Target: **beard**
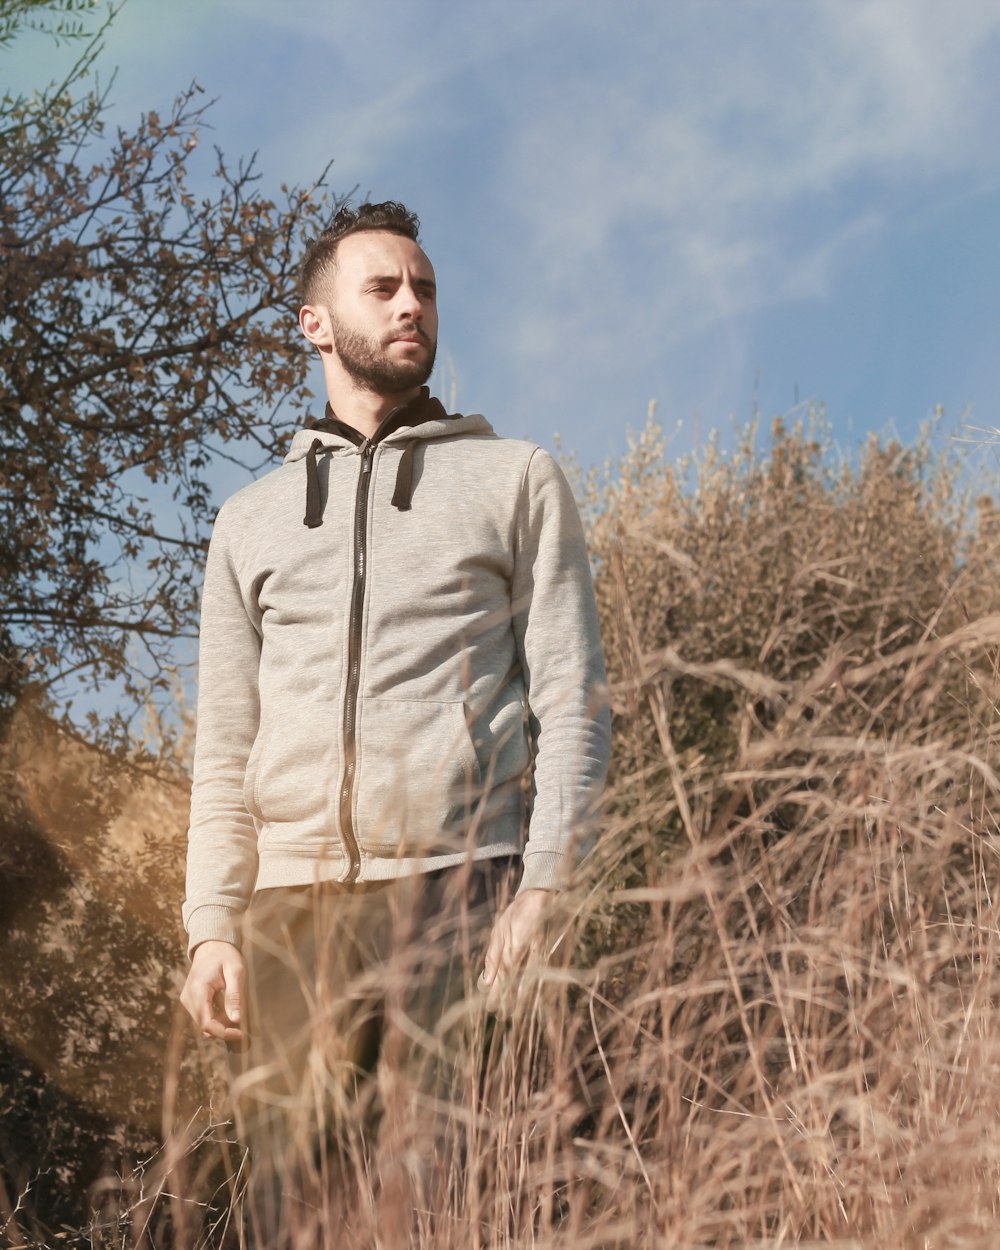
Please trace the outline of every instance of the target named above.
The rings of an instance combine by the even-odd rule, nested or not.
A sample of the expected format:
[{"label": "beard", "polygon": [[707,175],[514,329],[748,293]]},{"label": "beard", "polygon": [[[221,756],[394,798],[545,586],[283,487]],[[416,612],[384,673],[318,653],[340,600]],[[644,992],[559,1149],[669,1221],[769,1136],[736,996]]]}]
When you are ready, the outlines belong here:
[{"label": "beard", "polygon": [[[381,395],[396,394],[424,384],[431,375],[436,357],[436,343],[429,340],[417,324],[402,325],[396,328],[395,334],[381,341],[351,330],[330,311],[335,343],[335,350],[345,370],[354,382],[366,390]],[[427,351],[426,358],[410,360],[392,360],[387,353],[395,335],[414,333],[422,334]]]}]

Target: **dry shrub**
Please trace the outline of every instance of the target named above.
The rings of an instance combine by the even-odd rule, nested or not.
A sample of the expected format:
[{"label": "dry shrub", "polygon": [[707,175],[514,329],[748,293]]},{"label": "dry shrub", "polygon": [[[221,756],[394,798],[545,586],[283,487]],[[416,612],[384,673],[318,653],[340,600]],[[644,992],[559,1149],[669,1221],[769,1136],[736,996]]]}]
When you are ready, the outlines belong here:
[{"label": "dry shrub", "polygon": [[[1000,975],[997,970],[996,830],[997,522],[989,497],[967,510],[968,472],[952,455],[871,442],[855,464],[837,463],[815,428],[777,426],[767,453],[757,453],[751,433],[730,456],[713,446],[687,466],[666,463],[660,433],[650,424],[612,475],[581,482],[617,718],[613,774],[600,842],[551,921],[546,959],[528,968],[498,1022],[473,1006],[461,1090],[449,1107],[430,1198],[413,1205],[392,1179],[416,1166],[399,1138],[359,1137],[331,1206],[302,1212],[294,1230],[303,1246],[462,1247],[839,1247],[843,1250],[970,1250],[995,1246],[1000,1218]],[[210,1195],[170,1165],[161,1170],[162,1201],[179,1210],[173,1242],[191,1247],[239,1242],[237,1215],[224,1225],[199,1219]],[[388,1107],[417,1105],[403,1068],[380,1071]],[[136,1211],[114,1245],[142,1243]],[[179,1130],[166,1145],[166,1160],[184,1156],[186,1135]],[[239,1162],[227,1162],[238,1189]]]},{"label": "dry shrub", "polygon": [[[813,431],[776,425],[769,455],[757,457],[750,438],[729,458],[712,447],[686,483],[663,461],[658,431],[650,425],[600,499],[589,485],[592,548],[619,721],[610,824],[593,877],[593,896],[623,954],[595,962],[592,1035],[604,1072],[598,1124],[605,1173],[592,1203],[591,1245],[607,1245],[615,1219],[639,1241],[659,1245],[987,1246],[996,1242],[1000,1142],[992,1094],[998,1079],[995,878],[997,575],[994,514],[987,497],[974,527],[962,511],[954,459],[871,442],[857,465],[835,465]],[[596,900],[608,879],[622,884],[608,906]],[[589,1038],[584,1018],[576,1035],[583,1054]]]},{"label": "dry shrub", "polygon": [[[32,699],[26,696],[0,720],[0,1245],[44,1241],[45,1230],[76,1225],[92,1207],[103,1221],[114,1219],[149,1189],[146,1169],[135,1164],[155,1153],[162,1126],[164,1052],[178,1046],[173,997],[182,936],[176,903],[183,888],[183,844],[190,790],[185,776],[171,765],[110,756],[54,720]],[[206,1090],[193,1052],[183,1062],[184,1103],[204,1102]]]}]

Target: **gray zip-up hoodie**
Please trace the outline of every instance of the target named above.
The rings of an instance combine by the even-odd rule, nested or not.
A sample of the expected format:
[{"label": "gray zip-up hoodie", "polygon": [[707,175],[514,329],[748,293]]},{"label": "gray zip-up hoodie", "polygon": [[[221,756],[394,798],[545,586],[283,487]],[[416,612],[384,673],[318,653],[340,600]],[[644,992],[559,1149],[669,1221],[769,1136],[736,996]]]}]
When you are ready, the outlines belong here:
[{"label": "gray zip-up hoodie", "polygon": [[369,441],[330,418],[296,434],[282,466],[232,496],[218,513],[207,562],[201,621],[198,718],[184,919],[192,947],[212,937],[239,944],[239,921],[255,888],[307,884],[317,880],[370,881],[521,851],[531,724],[534,793],[520,888],[557,887],[581,848],[606,774],[610,738],[604,671],[589,565],[578,512],[563,474],[543,449],[497,436],[483,416],[450,416],[424,389],[418,399],[387,418]]}]

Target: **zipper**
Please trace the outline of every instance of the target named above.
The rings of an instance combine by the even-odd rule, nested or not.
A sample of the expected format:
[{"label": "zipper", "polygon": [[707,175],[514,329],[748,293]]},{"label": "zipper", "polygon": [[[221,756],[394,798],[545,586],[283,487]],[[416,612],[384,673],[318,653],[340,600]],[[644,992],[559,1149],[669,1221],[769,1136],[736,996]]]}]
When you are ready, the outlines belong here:
[{"label": "zipper", "polygon": [[361,862],[360,850],[353,821],[352,805],[357,756],[357,728],[356,719],[361,667],[362,617],[367,569],[367,514],[375,445],[371,438],[360,445],[361,465],[356,491],[353,583],[349,622],[347,682],[345,692],[343,729],[344,767],[339,806],[342,839],[350,862],[345,882],[356,882]]}]

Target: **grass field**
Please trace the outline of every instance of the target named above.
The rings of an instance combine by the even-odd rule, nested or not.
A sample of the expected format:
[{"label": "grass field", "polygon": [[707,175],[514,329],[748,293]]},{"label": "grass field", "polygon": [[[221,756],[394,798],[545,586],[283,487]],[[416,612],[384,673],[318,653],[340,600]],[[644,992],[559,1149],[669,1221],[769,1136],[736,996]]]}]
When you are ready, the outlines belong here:
[{"label": "grass field", "polygon": [[[398,1176],[414,1169],[408,1150],[350,1150],[337,1202],[352,1214],[335,1232],[330,1211],[304,1212],[296,1230],[302,1246],[539,1247],[837,1247],[841,1250],[993,1250],[1000,1242],[1000,975],[998,971],[997,695],[1000,610],[996,482],[978,484],[944,439],[942,454],[874,442],[852,463],[836,460],[815,428],[778,425],[761,453],[752,432],[728,455],[711,445],[695,463],[670,465],[655,425],[647,427],[622,465],[577,482],[588,526],[616,714],[615,757],[599,843],[553,917],[544,959],[530,966],[499,1025],[472,1011],[476,1040],[453,1107],[437,1109],[448,1128],[431,1201],[414,1211]],[[160,1084],[144,1049],[142,1130],[131,1130],[116,1090],[141,1023],[119,1038],[120,1065],[99,1089],[100,1124],[80,1135],[80,1151],[117,1141],[88,1231],[60,1229],[36,1197],[43,1150],[8,1109],[0,1119],[6,1187],[6,1244],[147,1247],[237,1244],[238,1221],[230,1200],[243,1179],[223,1103],[206,1101],[219,1081],[196,1074],[201,1060],[163,1006],[154,1032],[167,1070],[167,1144],[155,1147]],[[87,934],[85,917],[66,940],[78,956],[54,963],[81,1004],[107,993],[129,960]],[[102,913],[122,908],[138,873],[169,929],[181,829],[106,885]],[[28,922],[3,954],[5,1018],[49,996],[13,990],[10,964],[40,942]],[[165,1004],[173,931],[147,956],[142,995]],[[30,1169],[11,1154],[14,1129],[40,1153]],[[402,1068],[392,1091],[403,1125],[412,1099]],[[91,1160],[64,1172],[78,1204]],[[91,880],[81,865],[66,868],[67,892]],[[80,1005],[66,1027],[99,1029]],[[38,1067],[34,1082],[59,1085],[59,1072]]]}]

